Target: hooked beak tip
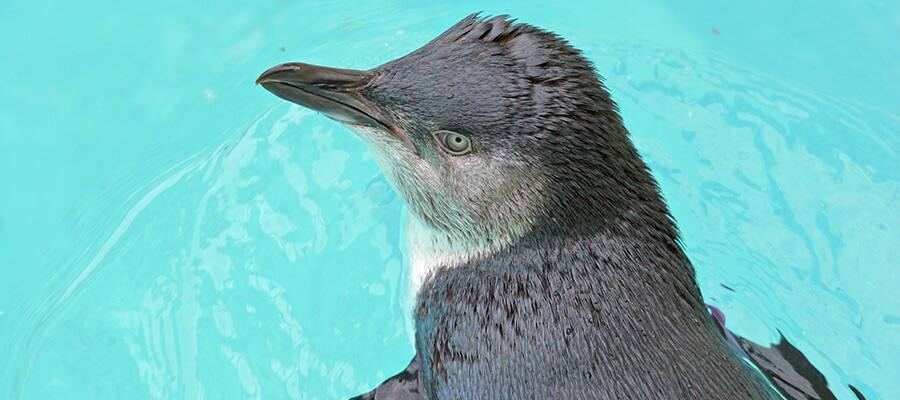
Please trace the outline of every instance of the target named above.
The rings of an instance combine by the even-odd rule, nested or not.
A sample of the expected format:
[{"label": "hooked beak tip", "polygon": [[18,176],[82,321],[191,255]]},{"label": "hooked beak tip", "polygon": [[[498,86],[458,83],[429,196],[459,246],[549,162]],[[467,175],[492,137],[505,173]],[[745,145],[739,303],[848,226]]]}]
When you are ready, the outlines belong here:
[{"label": "hooked beak tip", "polygon": [[[287,63],[285,64],[281,64],[268,69],[261,74],[255,81],[255,85],[261,85],[268,82],[279,82],[279,77],[286,78],[290,74],[299,70],[298,65],[303,65],[299,63]],[[295,75],[294,80],[298,79]]]}]

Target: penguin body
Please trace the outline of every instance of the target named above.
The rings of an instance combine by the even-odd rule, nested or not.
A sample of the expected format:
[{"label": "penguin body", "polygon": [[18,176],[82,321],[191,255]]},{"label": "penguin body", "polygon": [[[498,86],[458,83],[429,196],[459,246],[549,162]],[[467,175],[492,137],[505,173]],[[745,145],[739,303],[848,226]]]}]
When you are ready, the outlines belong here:
[{"label": "penguin body", "polygon": [[[366,72],[289,63],[267,70],[257,82],[278,96],[319,111],[351,128],[368,144],[384,174],[404,200],[410,213],[409,249],[415,299],[416,356],[408,368],[359,399],[774,399],[786,393],[785,387],[811,387],[803,396],[828,399],[827,386],[811,384],[809,369],[788,351],[773,351],[734,337],[709,313],[695,281],[693,267],[680,246],[678,232],[655,181],[633,145],[616,106],[592,66],[579,51],[554,34],[502,17],[482,18],[471,15],[413,53]],[[767,380],[748,361],[776,379]]]}]

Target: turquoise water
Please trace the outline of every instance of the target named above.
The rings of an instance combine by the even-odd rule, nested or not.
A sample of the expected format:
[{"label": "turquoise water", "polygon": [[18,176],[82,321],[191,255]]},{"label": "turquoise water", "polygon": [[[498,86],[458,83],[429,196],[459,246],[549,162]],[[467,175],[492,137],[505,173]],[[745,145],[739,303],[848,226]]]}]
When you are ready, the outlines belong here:
[{"label": "turquoise water", "polygon": [[853,398],[846,386],[851,383],[871,399],[900,399],[900,265],[900,45],[900,3],[888,1],[766,1],[722,6],[716,2],[584,2],[550,6],[541,2],[417,4],[409,1],[344,3],[287,1],[133,4],[94,1],[56,2],[6,0],[0,3],[0,308],[0,398],[25,399],[327,399],[358,394],[403,368],[413,353],[405,308],[409,296],[399,236],[402,207],[360,142],[333,121],[281,101],[252,83],[261,70],[287,60],[357,68],[372,67],[413,50],[469,12],[505,13],[560,33],[586,52],[606,79],[638,146],[655,172],[678,221],[707,301],[725,310],[734,331],[762,343],[783,333],[823,371],[841,398]]}]

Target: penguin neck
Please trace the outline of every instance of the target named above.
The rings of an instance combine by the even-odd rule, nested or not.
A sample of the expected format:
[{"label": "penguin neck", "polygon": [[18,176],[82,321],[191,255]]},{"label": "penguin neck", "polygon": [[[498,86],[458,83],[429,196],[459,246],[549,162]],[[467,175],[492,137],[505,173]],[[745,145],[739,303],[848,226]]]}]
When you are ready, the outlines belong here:
[{"label": "penguin neck", "polygon": [[[568,193],[549,213],[525,236],[518,240],[514,251],[543,259],[545,265],[555,264],[561,253],[572,254],[572,263],[591,264],[586,270],[593,270],[600,274],[610,273],[634,278],[620,282],[621,286],[642,279],[659,279],[677,288],[673,293],[678,293],[694,310],[704,310],[702,297],[696,285],[693,267],[679,243],[679,234],[653,178],[644,168],[638,157],[638,163],[629,180],[621,180],[612,184],[600,177],[586,178],[579,181],[581,190],[573,190],[562,184],[556,187],[557,193]],[[584,182],[589,182],[596,186],[585,188]]]},{"label": "penguin neck", "polygon": [[[692,303],[703,304],[696,288],[693,269],[678,242],[677,231],[670,219],[660,198],[659,204],[655,206],[642,205],[652,209],[662,206],[661,214],[649,219],[647,210],[629,210],[620,214],[620,218],[610,219],[594,219],[583,217],[576,222],[567,214],[552,215],[522,234],[490,238],[458,238],[431,226],[412,213],[407,213],[405,217],[405,251],[410,272],[409,279],[412,292],[415,296],[429,277],[441,269],[454,268],[493,257],[514,257],[518,254],[551,263],[559,252],[589,251],[592,255],[576,258],[585,262],[595,262],[590,257],[606,257],[631,263],[636,268],[656,268],[658,273],[686,288],[686,292]],[[566,208],[590,215],[610,215],[591,211],[582,207]]]},{"label": "penguin neck", "polygon": [[410,285],[413,293],[417,294],[422,285],[428,277],[441,268],[454,268],[476,259],[485,258],[510,247],[514,240],[512,236],[506,235],[497,238],[457,237],[435,228],[422,220],[413,213],[407,212],[405,216],[406,255],[410,273]]}]

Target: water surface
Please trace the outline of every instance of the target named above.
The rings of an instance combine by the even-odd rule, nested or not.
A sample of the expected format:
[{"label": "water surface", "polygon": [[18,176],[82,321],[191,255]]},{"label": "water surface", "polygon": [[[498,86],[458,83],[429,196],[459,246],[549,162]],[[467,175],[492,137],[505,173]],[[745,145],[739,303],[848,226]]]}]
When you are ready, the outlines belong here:
[{"label": "water surface", "polygon": [[51,399],[275,398],[327,399],[358,394],[403,368],[413,354],[405,309],[409,296],[399,236],[402,207],[360,142],[329,119],[281,101],[252,84],[265,67],[292,60],[354,68],[370,68],[415,49],[470,12],[505,13],[560,33],[584,50],[605,77],[637,145],[658,178],[681,229],[707,301],[724,309],[735,332],[764,343],[784,334],[823,371],[841,398],[852,398],[846,384],[853,384],[871,399],[900,398],[900,275],[896,274],[900,234],[900,66],[900,6],[887,1],[777,2],[729,5],[700,2],[570,2],[565,5],[448,2],[424,6],[407,1],[343,3],[291,1],[129,4],[89,1],[70,3],[10,0],[0,6],[0,158],[0,398]]}]

